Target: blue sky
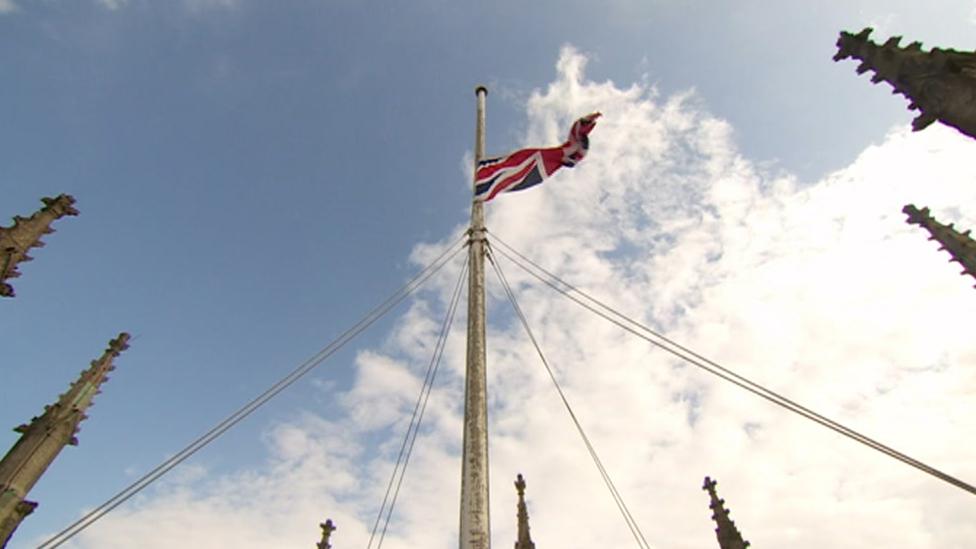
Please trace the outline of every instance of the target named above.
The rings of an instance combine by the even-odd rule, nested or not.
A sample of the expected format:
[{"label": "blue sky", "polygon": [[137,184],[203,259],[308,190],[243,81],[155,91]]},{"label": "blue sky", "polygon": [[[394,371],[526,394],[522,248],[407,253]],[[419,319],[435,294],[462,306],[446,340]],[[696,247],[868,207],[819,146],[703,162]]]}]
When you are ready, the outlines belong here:
[{"label": "blue sky", "polygon": [[[875,26],[878,40],[897,33],[930,46],[976,49],[974,3],[860,2],[821,5],[653,1],[490,3],[317,1],[274,3],[233,0],[85,2],[0,0],[0,216],[29,215],[46,195],[75,195],[81,216],[62,220],[14,284],[18,297],[3,302],[0,329],[7,334],[0,419],[12,427],[39,413],[120,330],[136,336],[82,428],[80,447],[67,449],[30,496],[42,505],[20,528],[13,547],[25,547],[65,525],[171,454],[310,356],[416,271],[428,245],[451,241],[463,228],[469,209],[467,172],[473,138],[474,85],[488,85],[488,152],[561,139],[573,116],[604,109],[589,165],[561,179],[577,186],[563,194],[541,189],[495,202],[488,222],[502,234],[624,303],[647,302],[637,313],[736,365],[758,358],[701,335],[720,326],[739,326],[743,343],[762,328],[789,325],[790,361],[808,342],[838,339],[815,304],[826,299],[812,288],[844,282],[834,260],[867,279],[861,260],[895,232],[919,256],[904,263],[946,272],[925,283],[883,286],[839,292],[839,311],[859,307],[881,318],[909,316],[890,304],[911,294],[935,314],[952,314],[973,292],[931,244],[901,224],[898,200],[910,199],[963,226],[975,220],[963,166],[952,163],[972,152],[973,143],[942,127],[908,136],[906,102],[855,74],[853,62],[832,63],[837,32]],[[273,480],[272,465],[293,464],[292,435],[364,451],[356,459],[376,466],[366,471],[324,463],[324,474],[381,478],[388,442],[399,436],[395,419],[374,428],[363,414],[414,390],[408,382],[392,389],[381,382],[386,366],[410,379],[427,359],[409,345],[442,310],[447,275],[402,318],[388,320],[195,458],[187,470],[230,482],[246,473]],[[445,461],[450,457],[457,376],[445,380],[441,428],[431,434]],[[684,375],[656,381],[724,410],[726,401],[708,401],[708,383]],[[792,367],[816,401],[834,374],[801,361]],[[120,532],[166,506],[166,494],[148,495],[115,525]],[[849,338],[861,353],[876,336],[884,347],[920,326],[907,323]],[[890,393],[919,382],[906,366],[863,380]],[[947,369],[973,349],[942,334],[940,353]],[[711,532],[704,502],[690,503],[688,531]],[[661,546],[695,546],[682,533],[670,538],[649,520],[644,528]],[[517,403],[499,396],[499,432],[518,422]],[[368,485],[362,501],[342,493],[329,496],[369,520]],[[767,235],[802,235],[810,255],[798,260],[787,244]],[[392,544],[424,546],[407,517]],[[759,517],[774,530],[752,538],[777,541],[789,518]],[[885,431],[884,406],[851,418]],[[546,525],[542,484],[536,542],[558,539]],[[507,543],[508,492],[501,493],[498,543]],[[111,547],[109,527],[77,547]],[[565,260],[560,249],[592,250],[582,266]],[[203,486],[188,501],[219,501],[221,491]],[[913,188],[907,167],[889,174],[897,158],[920,168]],[[767,470],[822,466],[784,458]],[[540,312],[555,342],[567,328]],[[781,369],[753,371],[792,388]],[[500,301],[496,328],[515,338]],[[894,269],[901,250],[868,263]],[[826,400],[827,413],[867,406]],[[314,541],[318,517],[294,538]],[[659,406],[648,395],[635,397],[635,410]],[[206,484],[189,473],[172,490]],[[202,537],[162,543],[213,547]],[[515,470],[492,472],[505,490]],[[627,274],[615,287],[597,273]],[[632,494],[653,481],[633,476]],[[776,271],[771,287],[751,282]],[[593,357],[591,364],[617,363],[619,357]],[[694,440],[692,425],[674,440]],[[216,518],[209,535],[227,532]],[[861,210],[878,223],[857,222]],[[757,510],[777,496],[767,491]]]}]

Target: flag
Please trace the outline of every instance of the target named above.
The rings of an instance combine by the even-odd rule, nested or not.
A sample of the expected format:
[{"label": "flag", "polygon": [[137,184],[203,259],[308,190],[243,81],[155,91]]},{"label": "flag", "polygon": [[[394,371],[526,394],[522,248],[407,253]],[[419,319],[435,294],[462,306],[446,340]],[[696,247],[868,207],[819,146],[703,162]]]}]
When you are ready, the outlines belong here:
[{"label": "flag", "polygon": [[568,140],[558,147],[521,149],[506,156],[481,160],[478,164],[475,176],[475,199],[486,201],[490,200],[500,193],[523,190],[538,184],[562,167],[573,167],[585,156],[589,146],[588,134],[595,126],[596,120],[602,114],[594,113],[581,118],[574,123],[570,131]]}]

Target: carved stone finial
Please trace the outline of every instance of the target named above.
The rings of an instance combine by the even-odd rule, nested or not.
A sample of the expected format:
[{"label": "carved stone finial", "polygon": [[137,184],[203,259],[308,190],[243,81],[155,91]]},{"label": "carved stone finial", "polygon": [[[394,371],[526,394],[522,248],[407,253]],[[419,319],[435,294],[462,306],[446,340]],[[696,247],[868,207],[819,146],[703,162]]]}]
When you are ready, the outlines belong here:
[{"label": "carved stone finial", "polygon": [[317,549],[331,549],[332,546],[330,545],[329,540],[332,533],[337,529],[334,525],[332,519],[327,519],[325,523],[321,523],[320,527],[322,530],[322,537],[321,541],[317,545]]},{"label": "carved stone finial", "polygon": [[68,444],[77,445],[76,435],[80,429],[80,423],[87,418],[86,410],[93,405],[94,396],[98,394],[102,385],[109,380],[108,373],[115,370],[114,359],[127,349],[130,336],[127,332],[122,332],[114,339],[110,341],[109,345],[100,358],[91,362],[89,368],[81,373],[78,380],[74,382],[66,393],[62,394],[58,402],[52,407],[45,411],[45,415],[56,412],[61,420],[74,422],[75,426],[72,437]]},{"label": "carved stone finial", "polygon": [[113,357],[116,357],[129,348],[128,342],[131,336],[125,332],[121,332],[115,339],[111,340],[108,349],[105,351]]},{"label": "carved stone finial", "polygon": [[107,380],[107,373],[114,369],[113,360],[128,347],[129,334],[121,333],[109,346],[99,359],[95,360],[54,404],[45,406],[44,413],[14,430],[22,435],[0,462],[0,547],[5,546],[10,537],[21,521],[32,511],[37,504],[26,500],[26,496],[64,447],[77,444],[76,436],[80,424],[86,417],[86,411],[90,406],[102,383]]},{"label": "carved stone finial", "polygon": [[907,223],[912,224],[922,225],[933,220],[930,214],[929,208],[923,207],[920,211],[914,204],[908,204],[903,207],[902,212],[908,216]]},{"label": "carved stone finial", "polygon": [[518,520],[518,536],[515,545],[515,549],[534,549],[535,545],[531,539],[529,529],[527,506],[524,499],[526,484],[522,475],[518,473],[515,485],[518,496],[517,516]]},{"label": "carved stone finial", "polygon": [[959,262],[963,267],[962,274],[967,274],[976,278],[976,241],[970,235],[970,231],[960,232],[954,228],[953,224],[946,225],[939,222],[931,216],[929,208],[925,207],[919,209],[910,204],[904,207],[902,211],[908,216],[907,223],[918,225],[926,229],[930,234],[930,240],[935,240],[941,244],[941,249],[949,252],[952,257],[951,261]]},{"label": "carved stone finial", "polygon": [[905,47],[898,46],[901,37],[891,37],[882,46],[870,41],[869,37],[873,29],[866,28],[856,35],[848,32],[841,32],[837,43],[838,51],[834,57],[834,61],[852,58],[862,61],[857,68],[858,75],[873,70],[872,83],[885,81],[894,88],[893,93],[902,94],[911,101],[908,109],[921,111],[912,124],[913,130],[918,131],[937,121],[950,126],[971,137],[976,138],[976,52],[961,52],[950,49],[933,48],[930,52],[922,51],[920,42],[913,42]]},{"label": "carved stone finial", "polygon": [[717,523],[716,534],[721,549],[744,549],[750,546],[749,541],[744,541],[741,535],[735,526],[734,522],[730,519],[728,510],[724,506],[724,500],[718,498],[715,487],[718,483],[706,476],[704,480],[704,484],[702,489],[708,491],[711,500],[709,506],[713,512],[712,518]]},{"label": "carved stone finial", "polygon": [[6,283],[7,279],[19,277],[18,264],[33,260],[27,253],[31,248],[43,247],[44,243],[40,240],[43,235],[55,232],[50,226],[53,221],[67,215],[72,216],[79,214],[73,206],[75,199],[69,195],[62,194],[54,198],[45,197],[40,200],[45,204],[43,208],[27,218],[15,215],[13,226],[8,228],[0,227],[0,296],[11,297],[15,295],[13,287]]}]

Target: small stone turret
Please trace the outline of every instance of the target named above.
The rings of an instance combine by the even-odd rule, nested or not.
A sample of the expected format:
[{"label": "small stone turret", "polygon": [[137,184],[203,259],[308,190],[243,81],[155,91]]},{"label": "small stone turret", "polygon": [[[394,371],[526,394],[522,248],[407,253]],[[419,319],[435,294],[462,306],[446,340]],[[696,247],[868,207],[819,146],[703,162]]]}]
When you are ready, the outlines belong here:
[{"label": "small stone turret", "polygon": [[322,540],[316,545],[317,549],[331,549],[332,547],[329,542],[330,536],[336,529],[331,519],[327,519],[325,523],[321,523],[320,527],[322,530]]},{"label": "small stone turret", "polygon": [[54,404],[46,406],[43,414],[14,429],[22,436],[0,462],[0,546],[5,545],[14,531],[23,519],[34,510],[37,504],[26,500],[27,494],[66,445],[77,445],[77,435],[80,423],[86,418],[86,411],[92,404],[94,396],[100,392],[100,387],[108,378],[107,374],[114,369],[113,360],[128,347],[129,334],[123,332],[111,342],[108,348],[99,359],[91,362],[90,368],[81,372],[80,376]]},{"label": "small stone turret", "polygon": [[515,544],[515,549],[535,549],[535,545],[531,539],[529,529],[527,506],[524,499],[524,495],[526,484],[522,475],[518,473],[515,485],[518,496],[517,513],[518,523],[517,540]]},{"label": "small stone turret", "polygon": [[28,218],[15,215],[13,227],[7,228],[0,227],[0,296],[12,298],[15,294],[13,287],[5,281],[20,276],[17,267],[19,263],[33,260],[27,253],[31,248],[43,247],[44,243],[40,240],[43,235],[54,232],[50,225],[56,220],[66,215],[73,216],[78,215],[78,211],[73,207],[75,200],[69,195],[62,194],[54,198],[45,197],[40,200],[45,204],[43,208]]},{"label": "small stone turret", "polygon": [[900,37],[892,37],[881,46],[868,39],[872,29],[866,28],[857,34],[841,32],[834,61],[850,58],[859,59],[861,63],[857,68],[858,75],[873,70],[872,83],[885,81],[894,88],[893,93],[902,94],[911,101],[908,109],[921,111],[912,124],[913,130],[917,131],[925,128],[937,120],[971,137],[976,138],[976,52],[961,52],[949,49],[934,48],[927,52],[921,50],[921,42],[913,42],[905,47],[899,47]]},{"label": "small stone turret", "polygon": [[959,262],[963,267],[962,274],[967,274],[976,278],[976,241],[970,235],[970,230],[961,233],[954,228],[953,224],[945,225],[935,220],[930,214],[930,209],[924,206],[921,210],[910,204],[904,207],[902,212],[908,215],[907,223],[916,224],[926,229],[931,235],[930,240],[937,240],[941,245],[941,249],[949,252],[952,257],[951,261]]},{"label": "small stone turret", "polygon": [[703,490],[708,491],[711,500],[709,506],[713,512],[712,519],[717,523],[716,534],[721,549],[744,549],[749,547],[750,543],[744,540],[731,519],[730,519],[728,510],[724,508],[724,500],[718,497],[715,489],[717,482],[706,476],[704,480]]}]

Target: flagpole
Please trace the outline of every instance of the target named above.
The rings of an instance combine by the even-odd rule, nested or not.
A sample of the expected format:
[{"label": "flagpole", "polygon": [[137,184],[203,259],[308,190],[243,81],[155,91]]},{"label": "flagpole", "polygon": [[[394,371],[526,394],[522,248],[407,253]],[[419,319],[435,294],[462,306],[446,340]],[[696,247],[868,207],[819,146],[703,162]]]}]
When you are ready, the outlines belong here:
[{"label": "flagpole", "polygon": [[[483,201],[475,199],[472,204],[471,223],[469,231],[469,272],[468,321],[465,390],[465,401],[461,492],[459,545],[460,549],[490,549],[487,400],[485,326],[485,283],[484,279],[485,235]],[[485,107],[487,88],[479,85],[476,89],[477,106],[475,146],[475,170],[478,163],[485,155]]]}]

